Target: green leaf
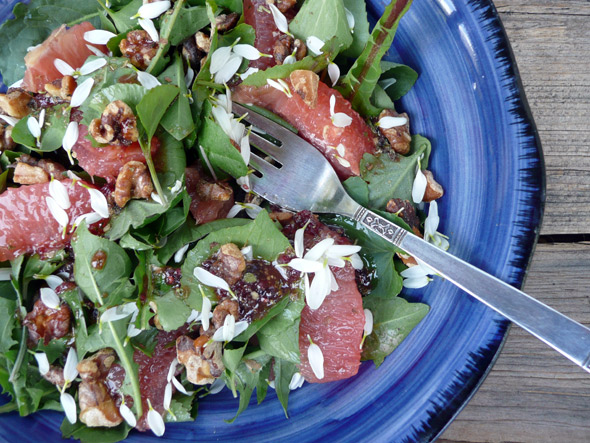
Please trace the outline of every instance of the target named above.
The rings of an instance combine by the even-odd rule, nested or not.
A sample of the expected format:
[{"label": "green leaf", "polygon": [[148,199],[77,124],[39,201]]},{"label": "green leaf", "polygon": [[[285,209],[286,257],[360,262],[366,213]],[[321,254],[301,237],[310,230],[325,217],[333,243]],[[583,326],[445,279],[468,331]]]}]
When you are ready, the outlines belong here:
[{"label": "green leaf", "polygon": [[35,138],[30,132],[28,128],[27,123],[28,117],[20,119],[17,123],[13,128],[11,136],[14,142],[18,144],[21,144],[30,148],[36,148],[36,142]]},{"label": "green leaf", "polygon": [[60,148],[68,125],[70,121],[70,107],[64,104],[65,105],[58,105],[51,108],[47,112],[41,138],[41,146],[40,150],[44,152],[51,152]]},{"label": "green leaf", "polygon": [[425,317],[429,310],[427,305],[419,303],[410,303],[400,297],[396,297],[392,299],[385,299],[373,296],[368,296],[363,298],[363,304],[364,308],[368,309],[373,313],[374,321],[372,334],[365,339],[362,355],[362,360],[373,360],[377,367],[383,362],[384,358],[392,352],[421,320]]},{"label": "green leaf", "polygon": [[419,158],[424,154],[424,160],[421,164],[422,168],[426,167],[431,148],[430,142],[426,138],[416,134],[412,138],[410,152],[407,156],[398,156],[391,158],[385,153],[377,157],[366,153],[360,163],[361,177],[368,183],[369,195],[369,206],[380,209],[385,208],[388,201],[393,198],[399,198],[412,201],[411,192]]},{"label": "green leaf", "polygon": [[47,38],[53,30],[64,24],[71,26],[82,19],[90,21],[95,27],[100,25],[98,5],[92,1],[52,0],[32,0],[29,4],[17,3],[13,10],[15,18],[7,21],[0,27],[0,39],[3,43],[0,47],[0,70],[5,84],[10,85],[23,77],[25,70],[24,58],[28,47],[37,45]]},{"label": "green leaf", "polygon": [[294,19],[290,22],[289,29],[295,36],[305,42],[308,37],[314,36],[325,42],[335,37],[341,49],[346,49],[352,44],[353,39],[346,16],[344,5],[342,0],[306,0]]},{"label": "green leaf", "polygon": [[100,117],[107,105],[116,100],[120,100],[124,102],[134,110],[143,98],[147,91],[143,86],[135,84],[123,83],[119,83],[104,88],[95,93],[90,100],[87,100],[80,108],[83,112],[82,124],[89,125],[92,120]]},{"label": "green leaf", "polygon": [[385,91],[392,100],[398,100],[408,92],[414,85],[418,77],[418,73],[407,65],[405,65],[388,61],[381,61],[381,69],[383,73],[379,80],[379,84]]},{"label": "green leaf", "polygon": [[374,28],[370,38],[362,52],[346,75],[342,80],[342,86],[341,91],[344,97],[350,101],[354,109],[363,115],[375,116],[380,112],[370,102],[375,87],[381,75],[381,61],[391,45],[400,19],[409,8],[412,0],[393,0],[386,8],[381,18]]},{"label": "green leaf", "polygon": [[239,23],[235,28],[228,32],[219,35],[217,48],[225,46],[231,46],[238,38],[240,39],[239,44],[245,44],[254,45],[256,35],[255,31],[253,27],[249,25],[244,23]]},{"label": "green leaf", "polygon": [[[72,245],[75,256],[74,269],[75,281],[89,299],[100,306],[107,304],[112,304],[111,297],[105,298],[120,288],[121,284],[130,284],[128,280],[132,271],[131,261],[123,249],[115,243],[106,239],[95,236],[89,232],[84,223],[77,230]],[[100,263],[100,256],[104,256],[104,264]]]},{"label": "green leaf", "polygon": [[175,20],[173,20],[173,15],[169,14],[164,15],[161,21],[160,28],[162,35],[167,35],[167,38],[171,45],[176,46],[187,38],[192,36],[198,31],[209,24],[209,20],[207,16],[206,7],[202,6],[181,8]]},{"label": "green leaf", "polygon": [[355,20],[353,37],[353,41],[349,48],[344,51],[343,55],[354,58],[357,58],[362,52],[370,36],[368,19],[365,1],[351,0],[343,0],[344,7],[350,11],[354,17]]},{"label": "green leaf", "polygon": [[275,358],[274,368],[273,366],[275,377],[275,389],[279,400],[284,410],[286,418],[289,418],[287,410],[288,410],[288,399],[290,391],[289,385],[294,374],[298,371],[298,367],[294,363]]},{"label": "green leaf", "polygon": [[180,91],[178,87],[171,85],[161,85],[149,90],[143,97],[137,106],[137,114],[142,124],[146,131],[148,141],[152,138],[156,131],[159,124],[167,109],[178,95]]},{"label": "green leaf", "polygon": [[13,330],[16,326],[16,315],[17,304],[16,300],[12,300],[0,297],[0,354],[5,352],[18,343],[18,342],[13,339]]},{"label": "green leaf", "polygon": [[183,395],[176,395],[176,398],[173,398],[170,405],[170,409],[173,414],[167,413],[165,417],[165,422],[187,422],[196,420],[193,414],[193,409],[196,405],[196,395],[189,396]]},{"label": "green leaf", "polygon": [[235,372],[240,364],[245,351],[247,346],[247,343],[235,349],[224,348],[223,353],[223,360],[224,366],[232,372]]},{"label": "green leaf", "polygon": [[137,18],[132,18],[137,12],[139,8],[143,4],[142,0],[133,0],[125,6],[119,10],[115,12],[109,13],[109,15],[113,21],[117,29],[118,33],[125,33],[133,29],[138,27]]},{"label": "green leaf", "polygon": [[118,426],[113,428],[95,427],[89,428],[83,423],[79,421],[72,425],[65,417],[60,427],[63,438],[72,438],[79,440],[83,443],[115,443],[125,439],[131,429],[125,422]]},{"label": "green leaf", "polygon": [[281,313],[271,320],[262,328],[258,331],[257,336],[261,349],[266,353],[277,358],[296,364],[300,364],[299,339],[299,328],[301,313],[305,305],[304,297],[300,296],[299,298],[291,302]]},{"label": "green leaf", "polygon": [[157,296],[153,300],[157,307],[157,311],[158,319],[164,331],[173,331],[184,325],[191,312],[191,310],[182,299],[177,296],[174,291],[170,291],[162,296]]}]

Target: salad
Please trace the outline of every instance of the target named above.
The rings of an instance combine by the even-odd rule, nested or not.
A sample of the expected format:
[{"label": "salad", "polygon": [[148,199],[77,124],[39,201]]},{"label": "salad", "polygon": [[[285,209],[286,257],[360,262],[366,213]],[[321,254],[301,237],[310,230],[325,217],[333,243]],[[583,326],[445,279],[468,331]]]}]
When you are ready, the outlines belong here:
[{"label": "salad", "polygon": [[273,388],[287,416],[289,392],[307,383],[337,381],[356,375],[361,361],[372,360],[377,367],[428,313],[428,306],[399,297],[402,287],[419,288],[429,283],[434,271],[345,217],[289,212],[261,200],[250,189],[250,131],[257,131],[232,114],[232,101],[240,102],[298,133],[321,151],[334,167],[348,192],[360,203],[440,247],[448,248],[447,238],[438,232],[437,202],[444,191],[427,168],[431,149],[428,139],[410,133],[409,114],[397,112],[393,103],[409,90],[418,76],[410,67],[384,60],[409,0],[392,0],[371,32],[364,2],[349,0],[189,0],[163,1],[121,0],[86,2],[34,0],[15,6],[14,17],[1,26],[0,70],[8,89],[0,98],[0,382],[8,400],[0,409],[24,416],[43,409],[63,411],[62,435],[86,441],[119,441],[135,428],[162,436],[168,423],[195,420],[198,402],[227,388],[237,399],[234,421],[248,405],[255,390],[259,404]]}]

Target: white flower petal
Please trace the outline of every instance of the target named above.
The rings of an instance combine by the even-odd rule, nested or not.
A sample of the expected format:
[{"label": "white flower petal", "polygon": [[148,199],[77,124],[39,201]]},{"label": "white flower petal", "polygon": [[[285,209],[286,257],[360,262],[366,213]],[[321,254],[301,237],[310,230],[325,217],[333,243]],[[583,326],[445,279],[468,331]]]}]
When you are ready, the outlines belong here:
[{"label": "white flower petal", "polygon": [[228,291],[229,293],[230,289],[228,283],[224,280],[201,267],[196,267],[193,273],[196,278],[204,285]]},{"label": "white flower petal", "polygon": [[230,314],[225,317],[223,326],[222,326],[216,330],[211,340],[218,341],[231,341],[235,330],[235,317]]},{"label": "white flower petal", "polygon": [[37,362],[40,375],[44,375],[48,373],[50,368],[50,365],[47,356],[44,352],[39,352],[34,354],[34,356]]},{"label": "white flower petal", "polygon": [[238,44],[233,47],[233,52],[238,55],[249,60],[257,60],[261,57],[261,53],[254,46],[247,44]]},{"label": "white flower petal", "polygon": [[60,396],[60,402],[68,420],[72,424],[76,423],[77,419],[77,408],[76,403],[73,397],[69,393],[63,392]]},{"label": "white flower petal", "polygon": [[325,43],[317,37],[313,36],[311,36],[306,39],[306,44],[309,50],[315,55],[319,55],[323,53],[322,49]]},{"label": "white flower petal", "polygon": [[384,129],[390,129],[390,128],[402,126],[406,124],[408,120],[404,117],[403,117],[384,116],[386,117],[383,117],[377,122],[377,126]]},{"label": "white flower petal", "polygon": [[155,77],[152,75],[144,71],[139,71],[138,70],[137,75],[138,80],[142,86],[149,90],[157,86],[161,85],[160,81]]},{"label": "white flower petal", "polygon": [[155,192],[152,192],[151,197],[153,201],[163,206],[164,204],[162,200],[159,195]]},{"label": "white flower petal", "polygon": [[132,319],[132,321],[128,326],[127,332],[127,336],[131,338],[137,336],[144,330],[136,328]]},{"label": "white flower petal", "polygon": [[64,367],[63,374],[64,379],[66,384],[70,383],[75,380],[78,375],[77,365],[78,363],[78,359],[76,351],[73,347],[70,347],[68,353]]},{"label": "white flower petal", "polygon": [[358,254],[354,254],[350,256],[350,260],[351,264],[355,270],[362,270],[364,266],[364,264],[361,258]]},{"label": "white flower petal", "polygon": [[43,304],[49,308],[54,309],[59,309],[60,305],[61,305],[61,301],[59,297],[53,289],[49,288],[40,288],[40,298]]},{"label": "white flower petal", "polygon": [[141,19],[141,18],[137,21],[141,28],[147,32],[153,42],[159,42],[159,35],[152,20],[148,19]]},{"label": "white flower petal", "polygon": [[424,276],[422,277],[408,279],[404,279],[403,282],[403,287],[410,289],[416,289],[421,288],[427,285],[428,285],[429,281],[430,281],[428,277]]},{"label": "white flower petal", "polygon": [[300,372],[295,372],[297,373],[294,373],[291,380],[289,384],[289,388],[290,390],[294,390],[300,388],[303,384],[305,380],[303,376],[302,376]]},{"label": "white flower petal", "polygon": [[22,84],[24,79],[21,79],[15,82],[11,85],[10,84],[9,89],[12,88],[17,88],[21,87]]},{"label": "white flower petal", "polygon": [[423,277],[429,275],[431,270],[427,267],[419,265],[415,265],[409,267],[401,272],[400,275],[404,278],[410,279]]},{"label": "white flower petal", "polygon": [[282,64],[285,65],[293,64],[297,61],[296,57],[292,54],[290,54],[284,59]]},{"label": "white flower petal", "polygon": [[106,59],[102,58],[98,58],[88,62],[83,65],[80,69],[80,74],[83,75],[87,75],[98,70],[99,69],[105,66],[107,63]]},{"label": "white flower petal", "polygon": [[315,310],[319,308],[323,303],[327,295],[331,292],[332,274],[328,268],[323,268],[323,271],[315,273],[309,289],[306,295],[306,302],[310,309]]},{"label": "white flower petal", "polygon": [[84,40],[91,44],[106,45],[111,38],[116,37],[114,33],[104,30],[95,29],[95,30],[88,31],[84,33]]},{"label": "white flower petal", "polygon": [[195,321],[199,321],[201,318],[201,314],[200,312],[193,309],[190,314],[186,321],[186,323],[191,323]]},{"label": "white flower petal", "polygon": [[324,267],[322,263],[312,260],[303,259],[299,258],[293,258],[288,264],[288,266],[300,272],[307,273],[312,273],[321,272]]},{"label": "white flower petal", "polygon": [[164,394],[163,405],[165,410],[169,410],[170,408],[171,401],[172,397],[172,383],[168,382],[165,388]]},{"label": "white flower petal", "polygon": [[19,119],[10,116],[4,115],[0,115],[0,119],[4,120],[7,124],[11,126],[15,126],[18,123]]},{"label": "white flower petal", "polygon": [[45,277],[45,281],[50,288],[55,291],[63,282],[62,278],[56,275],[49,275]]},{"label": "white flower petal", "polygon": [[333,116],[335,111],[335,105],[336,99],[335,95],[332,94],[330,97],[329,101],[330,109],[330,115]]},{"label": "white flower petal", "polygon": [[190,245],[191,244],[186,244],[177,251],[174,255],[174,259],[175,263],[180,263],[182,260],[184,256]]},{"label": "white flower petal", "polygon": [[345,257],[350,256],[357,253],[361,250],[361,246],[355,245],[333,245],[325,253],[328,258],[334,258]]},{"label": "white flower petal", "polygon": [[280,31],[284,33],[289,34],[288,26],[288,22],[284,14],[273,4],[268,4],[269,9],[270,9],[276,26]]},{"label": "white flower petal", "polygon": [[102,322],[113,322],[127,317],[139,311],[135,303],[127,303],[125,304],[109,308],[101,315],[100,320]]},{"label": "white flower petal", "polygon": [[440,219],[438,215],[438,206],[436,201],[430,202],[428,215],[424,223],[424,238],[428,239],[434,236],[438,228],[439,223]]},{"label": "white flower petal", "polygon": [[149,427],[156,436],[160,437],[164,434],[165,430],[165,424],[163,419],[161,415],[157,411],[152,408],[149,409],[147,416],[147,422]]},{"label": "white flower petal", "polygon": [[225,134],[232,138],[232,121],[233,117],[226,110],[223,106],[212,106],[211,112],[215,120],[221,128]]},{"label": "white flower petal", "polygon": [[174,186],[171,188],[169,188],[171,193],[172,194],[176,194],[181,191],[181,190],[183,186],[181,181],[180,180],[176,180]]},{"label": "white flower petal", "polygon": [[259,206],[254,204],[249,203],[245,203],[244,206],[246,210],[246,212],[250,218],[255,219],[258,215],[263,209]]},{"label": "white flower petal", "polygon": [[94,211],[99,214],[104,218],[109,218],[109,212],[108,203],[104,194],[97,189],[93,188],[87,188],[90,195],[91,206]]},{"label": "white flower petal", "polygon": [[54,61],[54,66],[63,76],[68,75],[73,75],[75,71],[73,67],[71,67],[68,63],[61,59],[57,58]]},{"label": "white flower petal", "polygon": [[206,331],[209,329],[210,323],[210,316],[212,305],[211,307],[211,302],[208,297],[204,296],[203,297],[202,302],[201,315],[201,319],[203,330]]},{"label": "white flower petal", "polygon": [[245,259],[248,260],[248,261],[253,259],[253,249],[251,245],[248,245],[241,249],[241,252]]},{"label": "white flower petal", "polygon": [[169,367],[169,368],[167,376],[167,382],[170,382],[175,375],[178,364],[178,362],[177,358],[174,358]]},{"label": "white flower petal", "polygon": [[364,334],[368,336],[372,333],[373,329],[373,316],[372,312],[368,309],[364,309],[365,319],[364,330]]},{"label": "white flower petal", "polygon": [[224,389],[225,385],[225,383],[222,378],[218,378],[211,384],[209,390],[209,394],[216,394],[220,392]]},{"label": "white flower petal", "polygon": [[273,267],[276,269],[284,280],[288,280],[289,278],[284,267],[285,266],[280,265],[276,260],[272,262]]},{"label": "white flower petal", "polygon": [[68,226],[69,218],[67,214],[58,204],[52,197],[45,197],[46,203],[51,214],[61,227]]},{"label": "white flower petal", "polygon": [[351,31],[352,34],[354,29],[355,24],[355,20],[354,16],[351,11],[346,8],[344,8],[349,28]]},{"label": "white flower petal", "polygon": [[339,112],[334,114],[333,114],[331,118],[333,125],[337,127],[343,128],[351,125],[352,121],[352,117],[344,113]]},{"label": "white flower petal", "polygon": [[331,282],[331,291],[337,291],[339,288],[339,286],[334,275],[329,268],[326,269],[328,269]]},{"label": "white flower petal", "polygon": [[94,84],[94,78],[88,78],[81,84],[77,86],[72,95],[70,103],[70,107],[74,108],[75,107],[79,107],[88,97],[91,91]]},{"label": "white flower petal", "polygon": [[0,281],[10,281],[12,277],[12,272],[11,268],[0,268]]},{"label": "white flower petal", "polygon": [[243,137],[242,138],[240,142],[240,153],[245,164],[248,165],[250,161],[251,153],[251,147],[250,145],[249,138],[247,135]]},{"label": "white flower petal", "polygon": [[247,175],[237,179],[236,182],[245,192],[250,192],[251,190],[250,182],[249,180],[249,176]]},{"label": "white flower petal", "polygon": [[54,179],[49,183],[48,190],[50,195],[57,203],[62,209],[66,210],[70,208],[71,206],[69,195],[66,188],[61,181]]},{"label": "white flower petal", "polygon": [[123,403],[119,406],[119,411],[121,415],[129,426],[133,428],[136,426],[137,422],[135,415],[133,413],[127,405]]},{"label": "white flower petal", "polygon": [[332,258],[334,257],[328,257],[327,260],[328,265],[330,266],[334,266],[339,268],[343,268],[344,267],[346,263],[344,259],[340,257]]},{"label": "white flower petal", "polygon": [[300,258],[304,256],[303,255],[305,251],[304,244],[304,239],[305,225],[304,227],[297,230],[294,237],[294,248],[296,257]]},{"label": "white flower petal", "polygon": [[170,9],[171,5],[171,1],[155,1],[157,2],[148,3],[141,6],[138,10],[138,14],[140,18],[145,19],[153,19],[158,17],[165,12]]},{"label": "white flower petal", "polygon": [[337,152],[340,157],[344,157],[346,154],[346,149],[344,145],[340,143],[340,144],[336,147],[335,148]]},{"label": "white flower petal", "polygon": [[310,365],[315,376],[320,380],[324,378],[324,359],[323,354],[319,346],[313,343],[309,346],[307,354]]},{"label": "white flower petal", "polygon": [[226,65],[230,58],[232,54],[232,46],[227,46],[225,47],[221,47],[215,50],[211,56],[210,68],[209,69],[212,74],[216,74],[218,72]]},{"label": "white flower petal", "polygon": [[288,85],[285,88],[285,83],[281,84],[281,83],[275,80],[271,79],[267,79],[267,84],[276,89],[286,94],[288,98],[292,97],[292,94]]},{"label": "white flower petal", "polygon": [[46,110],[44,107],[40,112],[38,117],[39,127],[42,129],[44,125],[45,121]]},{"label": "white flower petal", "polygon": [[244,209],[245,209],[242,205],[236,204],[229,210],[229,211],[226,217],[227,219],[233,218],[240,212]]},{"label": "white flower petal", "polygon": [[422,202],[426,190],[427,184],[427,180],[424,174],[421,169],[418,169],[416,176],[413,183],[412,190],[412,196],[413,202],[417,204]]},{"label": "white flower petal", "polygon": [[105,57],[108,55],[106,54],[97,48],[91,45],[85,45],[93,54],[99,57]]},{"label": "white flower petal", "polygon": [[27,127],[29,131],[33,137],[38,139],[41,135],[41,128],[38,121],[35,117],[31,116],[27,119]]},{"label": "white flower petal", "polygon": [[180,382],[174,377],[171,380],[173,385],[178,391],[185,395],[190,395],[190,394]]},{"label": "white flower petal", "polygon": [[221,69],[215,74],[214,81],[219,84],[224,84],[228,82],[237,72],[241,65],[242,61],[242,57],[232,54],[229,59]]},{"label": "white flower petal", "polygon": [[184,80],[185,80],[185,85],[190,89],[192,85],[195,76],[195,72],[190,65],[189,65],[186,72]]},{"label": "white flower petal", "polygon": [[240,74],[239,75],[242,80],[244,80],[251,75],[259,71],[259,68],[249,67],[244,73]]},{"label": "white flower petal", "polygon": [[351,166],[351,165],[349,161],[339,156],[337,156],[335,157],[338,162],[338,163],[347,168]]},{"label": "white flower petal", "polygon": [[78,139],[79,135],[79,129],[77,121],[73,121],[68,124],[62,141],[62,145],[64,150],[69,154],[76,143]]},{"label": "white flower petal", "polygon": [[103,217],[99,214],[95,212],[91,212],[91,213],[82,214],[76,218],[73,225],[75,226],[79,226],[84,220],[86,221],[86,225],[89,226],[103,219]]},{"label": "white flower petal", "polygon": [[325,238],[311,248],[304,256],[304,260],[316,261],[320,259],[328,250],[334,246],[334,238]]},{"label": "white flower petal", "polygon": [[339,66],[332,62],[331,61],[328,65],[328,74],[332,82],[332,86],[336,85],[340,77],[340,71]]}]

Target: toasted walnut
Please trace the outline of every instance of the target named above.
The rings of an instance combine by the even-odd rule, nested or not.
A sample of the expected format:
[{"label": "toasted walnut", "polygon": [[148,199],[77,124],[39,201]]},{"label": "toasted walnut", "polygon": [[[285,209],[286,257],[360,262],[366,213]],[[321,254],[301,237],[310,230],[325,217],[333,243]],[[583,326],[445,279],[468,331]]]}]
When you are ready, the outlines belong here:
[{"label": "toasted walnut", "polygon": [[157,52],[159,44],[156,42],[152,41],[148,33],[143,30],[136,30],[128,33],[126,38],[119,43],[119,47],[123,56],[129,58],[132,64],[138,68],[142,69],[146,69]]},{"label": "toasted walnut", "polygon": [[304,58],[307,54],[307,47],[303,41],[299,39],[295,39],[293,43],[293,52],[295,53],[295,57],[298,61]]},{"label": "toasted walnut", "polygon": [[115,402],[108,390],[106,385],[107,379],[107,375],[116,358],[115,353],[111,348],[101,349],[98,353],[79,362],[77,366],[78,371],[82,380],[79,386],[78,393],[78,397],[80,409],[80,421],[91,427],[113,427],[119,425],[123,420],[119,412]]},{"label": "toasted walnut", "polygon": [[216,306],[213,312],[212,322],[215,330],[223,326],[225,319],[227,315],[232,315],[237,320],[239,316],[239,305],[236,300],[228,299],[224,299]]},{"label": "toasted walnut", "polygon": [[26,163],[21,162],[17,162],[14,172],[13,182],[26,185],[46,183],[50,181],[50,177],[48,173],[42,168],[38,166],[32,166]]},{"label": "toasted walnut", "polygon": [[284,60],[292,53],[293,44],[294,40],[292,36],[285,34],[281,34],[274,44],[273,49],[273,56],[277,64],[283,64]]},{"label": "toasted walnut", "polygon": [[46,159],[42,159],[37,162],[37,166],[40,167],[51,176],[57,179],[61,178],[62,174],[66,172],[66,169],[60,164],[56,162]]},{"label": "toasted walnut", "polygon": [[404,125],[387,129],[379,128],[379,131],[386,137],[394,151],[400,154],[404,155],[408,153],[410,149],[411,136],[410,135],[409,118],[406,113],[398,114],[395,110],[387,109],[382,111],[378,118],[380,119],[387,116],[396,117],[405,117],[407,121]]},{"label": "toasted walnut", "polygon": [[202,51],[206,53],[210,53],[211,41],[210,37],[206,34],[200,31],[195,34],[195,40],[197,48]]},{"label": "toasted walnut", "polygon": [[238,21],[239,17],[238,13],[233,12],[229,14],[221,14],[216,17],[215,23],[217,31],[222,32],[229,30],[235,27]]},{"label": "toasted walnut", "polygon": [[423,199],[424,202],[430,202],[439,198],[444,195],[444,191],[442,187],[434,178],[432,172],[428,170],[424,170],[423,172],[427,180],[427,184],[425,193]]},{"label": "toasted walnut", "polygon": [[153,320],[154,326],[159,330],[164,330],[164,329],[159,319],[157,305],[154,301],[150,301],[149,304],[150,308],[155,315],[154,314]]},{"label": "toasted walnut", "polygon": [[22,324],[27,327],[29,331],[29,336],[30,340],[36,343],[42,338],[46,346],[51,340],[61,338],[68,334],[70,330],[71,312],[67,304],[63,303],[58,309],[49,308],[39,299],[34,303],[32,311],[27,314]]},{"label": "toasted walnut", "polygon": [[127,203],[131,199],[149,198],[153,191],[153,187],[149,173],[145,164],[137,161],[130,161],[124,165],[119,174],[116,181],[116,185],[114,193],[114,198],[115,202],[119,207],[123,208]]},{"label": "toasted walnut", "polygon": [[297,1],[298,0],[276,0],[276,5],[279,10],[284,13],[296,5]]},{"label": "toasted walnut", "polygon": [[212,271],[217,275],[222,278],[230,285],[235,284],[240,278],[246,266],[245,260],[239,248],[234,243],[228,243],[221,246],[217,253],[217,257],[212,266]]},{"label": "toasted walnut", "polygon": [[278,221],[283,224],[284,223],[289,223],[293,218],[294,213],[284,211],[280,211],[278,212],[273,212],[269,214],[269,216],[272,220],[277,221]]},{"label": "toasted walnut", "polygon": [[138,134],[136,117],[131,109],[127,104],[120,100],[115,100],[108,105],[103,112],[100,118],[93,119],[89,127],[89,131],[98,143],[107,143],[113,145],[122,145],[127,146],[138,140]]},{"label": "toasted walnut", "polygon": [[56,97],[69,102],[74,91],[77,85],[75,80],[71,75],[67,75],[50,83],[44,85],[45,90],[52,96]]},{"label": "toasted walnut", "polygon": [[176,339],[177,360],[186,367],[188,381],[194,384],[203,385],[214,382],[216,378],[220,377],[225,369],[222,359],[223,346],[221,342],[209,342],[209,337],[205,336],[201,336],[195,340],[185,336],[181,336]]},{"label": "toasted walnut", "polygon": [[52,384],[61,388],[65,384],[65,380],[63,374],[63,368],[54,365],[50,365],[49,371],[42,377]]},{"label": "toasted walnut", "polygon": [[5,94],[0,94],[0,107],[4,113],[12,117],[20,119],[30,114],[33,110],[28,106],[31,101],[32,97],[29,93],[21,89],[11,89]]},{"label": "toasted walnut", "polygon": [[11,136],[13,127],[11,126],[4,126],[0,125],[0,154],[6,150],[13,150],[16,145]]},{"label": "toasted walnut", "polygon": [[311,109],[315,108],[317,104],[318,94],[319,76],[312,71],[306,70],[295,70],[290,75],[290,79],[294,90]]}]

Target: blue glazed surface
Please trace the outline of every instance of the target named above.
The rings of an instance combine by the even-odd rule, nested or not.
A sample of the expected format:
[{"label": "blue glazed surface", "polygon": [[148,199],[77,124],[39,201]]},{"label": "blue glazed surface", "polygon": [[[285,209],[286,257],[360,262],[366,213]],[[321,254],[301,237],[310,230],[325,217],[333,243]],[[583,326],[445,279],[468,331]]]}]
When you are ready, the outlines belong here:
[{"label": "blue glazed surface", "polygon": [[[503,29],[490,0],[415,0],[408,14],[403,18],[390,56],[411,66],[421,74],[416,86],[399,104],[399,109],[410,113],[412,131],[427,136],[434,144],[430,167],[447,191],[439,203],[441,222],[440,231],[449,235],[452,253],[518,287],[522,284],[539,228],[544,198],[544,173],[541,149]],[[426,318],[384,363],[378,370],[370,362],[362,365],[358,376],[350,380],[323,385],[307,385],[291,394],[289,404],[290,419],[286,420],[273,392],[258,408],[254,404],[232,425],[222,421],[233,416],[238,404],[227,391],[201,402],[197,422],[167,426],[166,439],[182,441],[315,441],[428,441],[436,438],[471,397],[491,367],[506,334],[509,323],[445,281],[437,279],[424,290],[407,291],[404,297],[429,304],[432,310]],[[10,413],[0,417],[0,439],[7,441],[62,441],[58,429],[63,414],[48,412],[25,418]],[[372,0],[369,8],[372,16],[380,16],[386,1]],[[132,433],[128,441],[163,441],[149,434]],[[0,1],[0,17],[6,17],[10,10],[5,1]]]}]

